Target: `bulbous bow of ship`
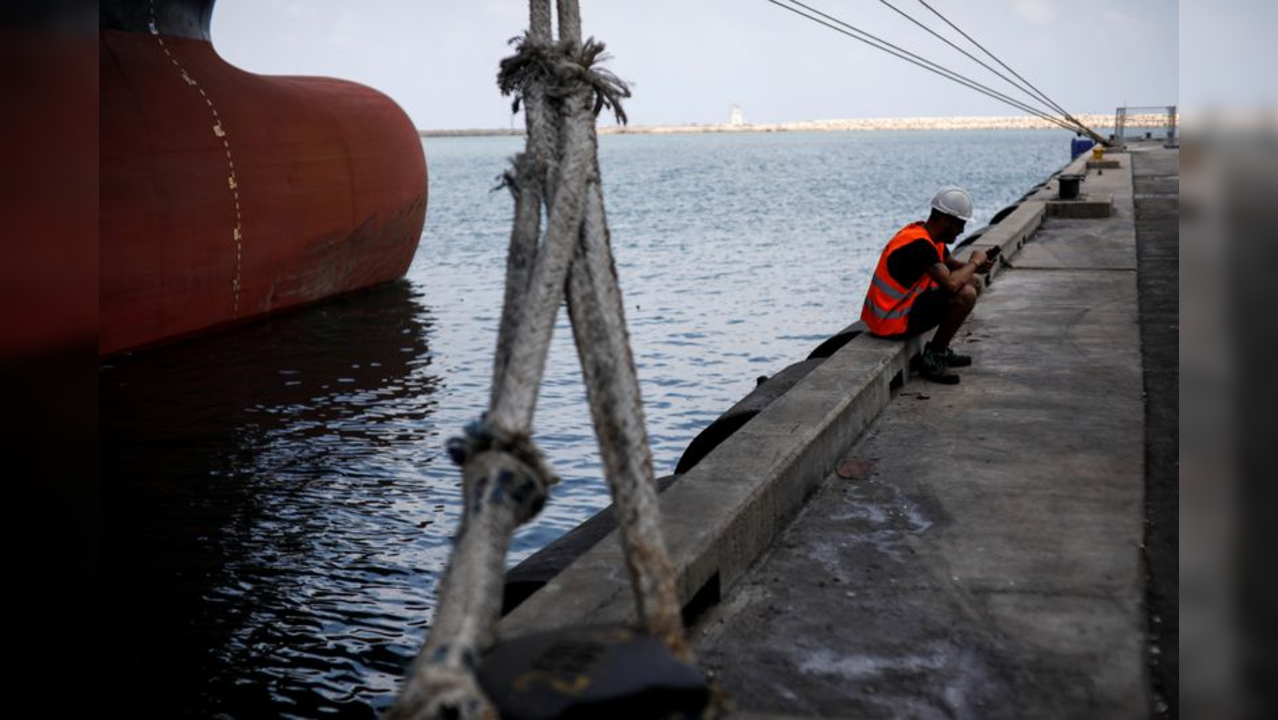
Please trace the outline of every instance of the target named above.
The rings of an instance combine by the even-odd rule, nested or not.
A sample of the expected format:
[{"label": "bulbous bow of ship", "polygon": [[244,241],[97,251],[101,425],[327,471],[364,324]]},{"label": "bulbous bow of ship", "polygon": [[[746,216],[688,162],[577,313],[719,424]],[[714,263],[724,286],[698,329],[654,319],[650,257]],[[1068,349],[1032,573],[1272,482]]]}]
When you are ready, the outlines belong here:
[{"label": "bulbous bow of ship", "polygon": [[[347,81],[315,77],[261,76],[235,68],[218,55],[207,36],[208,4],[194,3],[196,22],[183,25],[173,14],[105,14],[99,32],[100,141],[99,296],[99,356],[184,336],[393,280],[406,274],[420,237],[427,204],[427,167],[419,137],[410,119],[394,101],[373,89]],[[180,1],[161,8],[183,10]]]}]

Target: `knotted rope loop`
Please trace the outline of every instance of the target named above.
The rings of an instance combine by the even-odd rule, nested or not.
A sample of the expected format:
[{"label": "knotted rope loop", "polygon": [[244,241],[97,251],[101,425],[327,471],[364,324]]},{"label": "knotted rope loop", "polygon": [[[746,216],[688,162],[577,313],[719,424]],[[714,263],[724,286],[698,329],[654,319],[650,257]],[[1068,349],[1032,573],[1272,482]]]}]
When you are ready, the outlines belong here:
[{"label": "knotted rope loop", "polygon": [[464,436],[450,438],[445,446],[452,461],[464,470],[468,463],[482,453],[490,452],[507,455],[523,472],[499,472],[491,488],[484,482],[477,488],[477,496],[483,496],[485,500],[512,502],[522,510],[520,522],[535,516],[541,508],[548,488],[560,482],[540,450],[527,433],[509,432],[482,419],[468,424],[464,429]]},{"label": "knotted rope loop", "polygon": [[533,415],[557,313],[566,296],[594,425],[621,529],[622,542],[640,621],[680,659],[693,660],[683,635],[674,576],[663,541],[641,400],[606,223],[597,154],[596,117],[605,107],[626,123],[621,101],[631,95],[627,85],[603,67],[604,45],[591,38],[582,44],[577,0],[557,0],[561,43],[550,42],[550,0],[530,0],[530,33],[512,40],[516,53],[502,62],[497,79],[502,95],[515,95],[514,109],[524,108],[528,134],[525,152],[516,156],[500,182],[514,195],[516,210],[507,263],[506,293],[494,362],[493,387],[488,413],[447,444],[449,455],[463,470],[465,506],[428,641],[414,662],[391,717],[419,719],[490,718],[496,711],[477,683],[475,659],[496,640],[507,551],[516,528],[539,512],[556,477],[530,437]]},{"label": "knotted rope loop", "polygon": [[605,52],[605,44],[590,37],[579,48],[570,42],[546,43],[534,42],[526,34],[510,39],[516,53],[501,61],[498,76],[498,85],[503,95],[514,95],[512,110],[518,113],[528,88],[539,83],[545,87],[548,101],[557,102],[585,88],[594,94],[593,112],[596,116],[605,108],[612,110],[617,121],[623,125],[628,121],[621,101],[632,96],[628,85],[600,63],[611,58]]}]

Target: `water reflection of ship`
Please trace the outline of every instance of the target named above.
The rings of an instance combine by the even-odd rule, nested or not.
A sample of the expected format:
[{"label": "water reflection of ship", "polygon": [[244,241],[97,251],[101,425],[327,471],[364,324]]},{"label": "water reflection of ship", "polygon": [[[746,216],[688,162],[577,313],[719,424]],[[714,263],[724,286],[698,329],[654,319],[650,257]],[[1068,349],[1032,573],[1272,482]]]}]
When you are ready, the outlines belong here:
[{"label": "water reflection of ship", "polygon": [[113,0],[99,5],[100,165],[100,351],[101,356],[234,323],[402,277],[412,259],[424,219],[427,196],[425,163],[420,141],[410,120],[393,101],[368,87],[329,78],[260,76],[232,67],[215,52],[208,33],[214,0]]},{"label": "water reflection of ship", "polygon": [[[371,669],[395,675],[404,661],[371,642],[367,655],[342,647],[343,663],[317,662],[334,634],[316,627],[349,624],[354,632],[369,632],[357,619],[388,611],[378,598],[381,584],[403,583],[387,540],[407,531],[420,538],[420,526],[400,527],[387,506],[420,487],[383,471],[389,456],[421,451],[403,462],[430,463],[434,445],[424,440],[439,378],[430,362],[431,319],[404,280],[224,333],[106,362],[98,371],[102,429],[101,486],[108,586],[106,614],[120,638],[109,638],[121,684],[147,678],[149,701],[159,707],[238,715],[289,697],[300,715],[315,716],[334,709],[313,688],[322,676],[347,687],[360,686]],[[281,671],[299,678],[290,684],[275,681]],[[414,624],[395,618],[407,632]]]}]

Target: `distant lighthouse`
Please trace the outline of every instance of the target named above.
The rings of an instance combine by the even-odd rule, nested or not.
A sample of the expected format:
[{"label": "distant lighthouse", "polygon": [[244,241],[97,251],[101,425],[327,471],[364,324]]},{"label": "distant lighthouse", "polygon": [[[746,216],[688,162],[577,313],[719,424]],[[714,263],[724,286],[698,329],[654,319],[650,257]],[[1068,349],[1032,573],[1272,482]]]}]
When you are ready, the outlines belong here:
[{"label": "distant lighthouse", "polygon": [[732,105],[730,115],[729,126],[734,127],[739,127],[745,125],[745,123],[740,105]]}]

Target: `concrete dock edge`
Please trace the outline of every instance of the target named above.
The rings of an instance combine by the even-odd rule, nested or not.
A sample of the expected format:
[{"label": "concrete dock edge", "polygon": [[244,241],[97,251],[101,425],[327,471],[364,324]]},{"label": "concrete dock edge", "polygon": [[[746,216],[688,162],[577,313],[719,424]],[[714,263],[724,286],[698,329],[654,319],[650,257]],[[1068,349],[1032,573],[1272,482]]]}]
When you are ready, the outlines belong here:
[{"label": "concrete dock edge", "polygon": [[[1120,168],[1099,169],[1084,182],[1089,196],[1113,198],[1114,214],[1101,217],[1049,216],[1009,263],[960,332],[958,347],[975,358],[958,385],[911,384],[901,389],[857,441],[845,449],[839,472],[829,475],[754,565],[691,628],[699,660],[741,710],[759,716],[876,717],[1142,717],[1166,711],[1154,698],[1149,661],[1159,650],[1150,633],[1147,564],[1158,559],[1143,552],[1148,523],[1143,377],[1148,377],[1139,329],[1131,156],[1119,155]],[[1016,242],[1011,232],[996,242]]]}]

